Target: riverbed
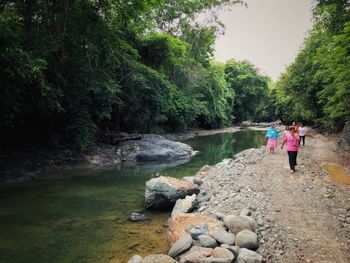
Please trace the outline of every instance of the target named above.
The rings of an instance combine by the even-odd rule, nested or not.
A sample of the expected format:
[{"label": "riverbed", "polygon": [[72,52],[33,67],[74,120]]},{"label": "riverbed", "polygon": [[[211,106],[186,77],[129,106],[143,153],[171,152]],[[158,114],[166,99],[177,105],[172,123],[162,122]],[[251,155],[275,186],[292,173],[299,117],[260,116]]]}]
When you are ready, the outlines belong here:
[{"label": "riverbed", "polygon": [[[169,212],[145,212],[143,204],[145,182],[154,176],[165,175],[180,178],[193,175],[205,164],[212,165],[226,158],[230,158],[236,153],[248,148],[259,147],[264,144],[264,132],[246,130],[233,133],[223,133],[206,136],[200,136],[184,141],[200,152],[187,163],[159,164],[120,165],[96,169],[52,170],[35,182],[20,183],[1,187],[0,196],[0,262],[89,262],[93,263],[106,262],[126,262],[129,257],[134,254],[146,255],[152,253],[159,253],[167,251],[165,223],[169,216]],[[144,212],[148,220],[136,223],[129,222],[126,217],[133,212]]]}]

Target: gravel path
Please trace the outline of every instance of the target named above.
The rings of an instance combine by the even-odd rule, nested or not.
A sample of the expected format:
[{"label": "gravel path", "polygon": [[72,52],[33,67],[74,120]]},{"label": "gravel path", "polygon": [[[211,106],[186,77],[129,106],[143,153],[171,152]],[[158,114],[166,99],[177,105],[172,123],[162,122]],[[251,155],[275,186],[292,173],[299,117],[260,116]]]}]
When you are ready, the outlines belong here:
[{"label": "gravel path", "polygon": [[236,160],[216,165],[209,170],[209,174],[202,187],[198,212],[210,215],[219,213],[226,214],[238,214],[244,208],[249,208],[253,211],[252,215],[257,221],[259,225],[258,234],[262,243],[257,251],[263,255],[265,262],[320,262],[324,263],[329,262],[346,263],[350,262],[350,186],[333,182],[327,174],[322,169],[323,162],[334,162],[342,165],[349,166],[349,156],[345,153],[338,153],[332,150],[335,140],[318,135],[307,138],[305,147],[302,146],[299,153],[297,171],[295,175],[290,175],[287,155],[285,150],[278,149],[275,154],[267,154],[265,149],[251,150],[241,153]]}]

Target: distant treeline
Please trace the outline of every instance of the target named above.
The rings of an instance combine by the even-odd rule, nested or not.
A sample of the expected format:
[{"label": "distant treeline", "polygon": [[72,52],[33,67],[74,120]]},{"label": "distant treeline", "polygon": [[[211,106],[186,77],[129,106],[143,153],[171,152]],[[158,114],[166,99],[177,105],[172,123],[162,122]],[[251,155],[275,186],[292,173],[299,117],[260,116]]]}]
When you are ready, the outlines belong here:
[{"label": "distant treeline", "polygon": [[84,149],[96,143],[97,133],[112,132],[163,132],[183,130],[193,127],[206,128],[217,128],[231,125],[242,120],[269,121],[281,117],[286,120],[302,120],[319,123],[325,126],[341,126],[349,113],[349,8],[344,1],[321,1],[315,10],[316,24],[302,51],[276,84],[272,83],[268,77],[260,74],[258,69],[249,62],[230,60],[224,64],[212,61],[215,38],[222,33],[223,26],[217,18],[218,9],[242,2],[235,0],[130,0],[84,0],[70,1],[16,0],[0,2],[0,82],[0,144],[15,147],[26,145],[66,146]]}]

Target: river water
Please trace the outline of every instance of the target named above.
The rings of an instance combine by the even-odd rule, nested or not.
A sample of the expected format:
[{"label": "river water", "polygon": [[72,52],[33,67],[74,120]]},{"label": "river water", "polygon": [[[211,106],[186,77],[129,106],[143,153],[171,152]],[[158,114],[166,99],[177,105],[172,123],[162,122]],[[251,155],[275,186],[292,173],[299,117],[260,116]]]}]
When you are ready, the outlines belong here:
[{"label": "river water", "polygon": [[[86,262],[90,263],[125,262],[134,254],[147,255],[145,254],[167,252],[168,248],[166,241],[166,221],[169,217],[170,212],[145,212],[143,207],[145,182],[158,174],[180,178],[184,176],[192,176],[205,164],[212,165],[245,149],[255,147],[259,147],[264,144],[264,132],[247,130],[234,133],[224,133],[198,137],[184,141],[200,153],[192,158],[189,162],[180,164],[142,164],[135,166],[117,166],[95,169],[79,169],[60,171],[52,171],[44,177],[36,182],[19,183],[0,187],[0,262],[22,263],[41,263]],[[129,222],[126,217],[133,212],[144,212],[149,220],[135,223]]]}]

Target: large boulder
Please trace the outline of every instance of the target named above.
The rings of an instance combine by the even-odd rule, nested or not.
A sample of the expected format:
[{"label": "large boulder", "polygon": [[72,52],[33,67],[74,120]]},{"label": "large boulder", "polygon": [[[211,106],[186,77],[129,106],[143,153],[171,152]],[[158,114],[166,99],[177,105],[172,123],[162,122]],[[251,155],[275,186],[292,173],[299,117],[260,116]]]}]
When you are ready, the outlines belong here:
[{"label": "large boulder", "polygon": [[350,121],[347,121],[345,124],[343,131],[343,134],[341,140],[339,142],[339,146],[343,149],[349,151],[350,151]]},{"label": "large boulder", "polygon": [[170,208],[174,206],[175,202],[179,199],[183,198],[187,195],[191,195],[195,193],[198,193],[198,189],[195,184],[177,179],[172,177],[168,177],[160,176],[160,177],[152,179],[146,182],[145,197],[145,203],[147,208],[152,209],[161,209]]},{"label": "large boulder", "polygon": [[241,216],[229,215],[225,217],[223,223],[224,221],[225,226],[233,233],[236,234],[241,231],[245,229],[251,230],[251,231],[255,232],[256,228],[257,228],[257,224],[253,218],[246,216]]},{"label": "large boulder", "polygon": [[262,257],[262,256],[255,252],[245,248],[241,248],[239,251],[238,260],[237,258],[238,263],[261,263],[263,258]]},{"label": "large boulder", "polygon": [[189,145],[179,142],[170,141],[163,137],[158,135],[150,134],[144,134],[140,140],[130,140],[120,143],[118,150],[121,156],[121,159],[127,161],[168,161],[185,160],[189,160],[193,154],[193,149]]},{"label": "large boulder", "polygon": [[188,230],[199,224],[205,224],[208,226],[209,232],[220,231],[225,229],[221,221],[210,217],[198,214],[176,214],[170,218],[168,222],[169,226],[168,228],[167,235],[168,243],[172,246],[177,240],[183,236],[188,234]]}]

